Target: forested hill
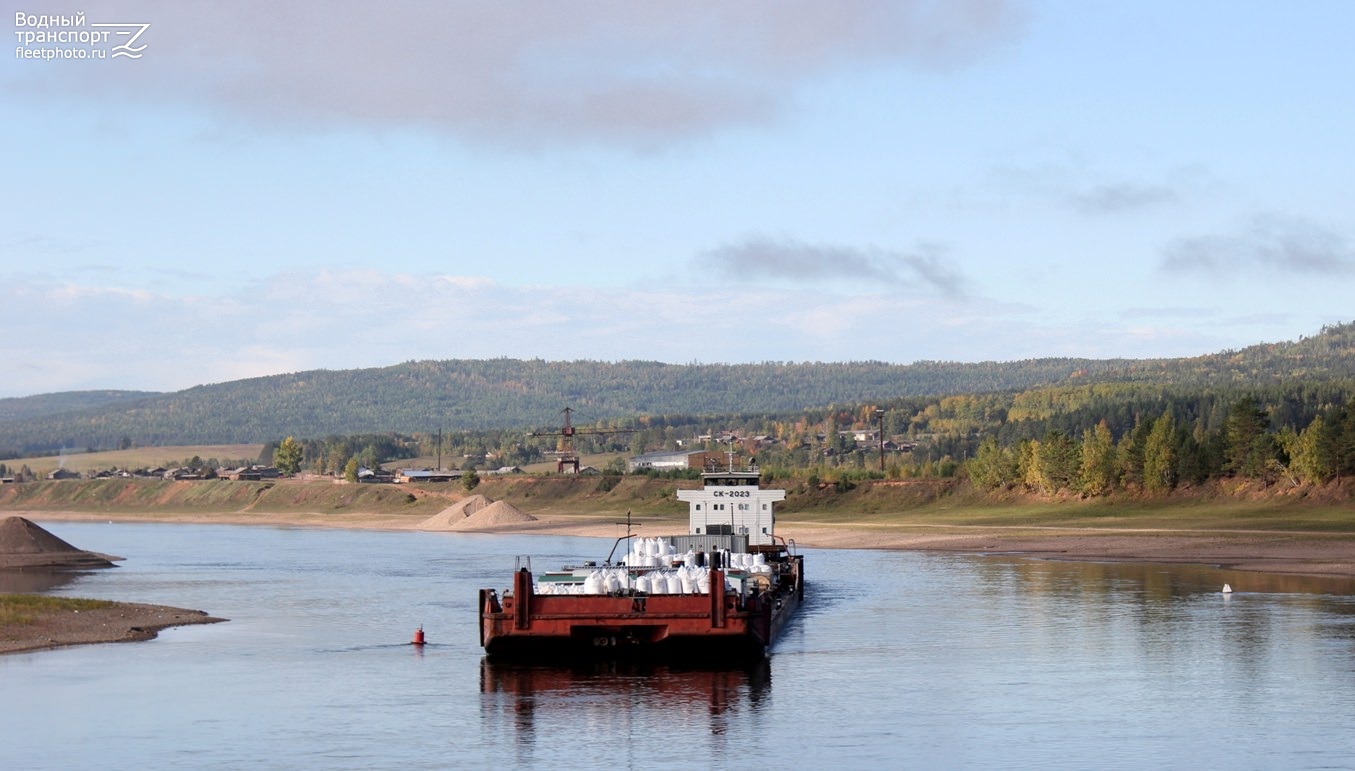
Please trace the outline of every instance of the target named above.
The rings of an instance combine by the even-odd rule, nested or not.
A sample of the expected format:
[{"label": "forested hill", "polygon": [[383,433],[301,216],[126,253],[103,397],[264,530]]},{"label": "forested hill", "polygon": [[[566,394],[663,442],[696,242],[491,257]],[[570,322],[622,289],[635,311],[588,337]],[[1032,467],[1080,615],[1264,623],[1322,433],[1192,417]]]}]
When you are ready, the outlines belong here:
[{"label": "forested hill", "polygon": [[333,371],[319,370],[201,386],[174,393],[84,392],[0,400],[0,452],[12,457],[69,448],[110,448],[129,441],[137,445],[261,442],[287,435],[307,437],[369,433],[557,426],[562,406],[575,407],[579,419],[589,422],[649,414],[776,414],[836,404],[879,402],[903,397],[1015,391],[1047,386],[1117,382],[1151,383],[1182,388],[1259,387],[1297,380],[1324,381],[1355,378],[1355,325],[1328,327],[1313,337],[1184,359],[1102,360],[1059,358],[977,363],[923,362],[907,365],[876,362],[677,365],[643,361],[604,362],[495,359],[409,362],[384,368]]},{"label": "forested hill", "polygon": [[0,399],[0,424],[4,424],[91,409],[98,410],[162,395],[155,392],[107,390],[44,394],[23,398]]}]

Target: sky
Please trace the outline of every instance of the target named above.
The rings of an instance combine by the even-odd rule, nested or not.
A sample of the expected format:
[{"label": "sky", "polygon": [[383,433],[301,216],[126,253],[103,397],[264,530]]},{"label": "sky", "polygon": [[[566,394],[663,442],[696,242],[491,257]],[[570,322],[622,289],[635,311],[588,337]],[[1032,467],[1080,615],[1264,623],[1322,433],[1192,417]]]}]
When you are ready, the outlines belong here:
[{"label": "sky", "polygon": [[[0,52],[0,137],[6,152],[0,196],[0,398],[85,389],[169,390],[270,374],[457,358],[694,362],[996,360],[1191,356],[1317,334],[1323,325],[1355,321],[1355,47],[1355,2],[1231,0],[834,0],[466,2],[89,2],[5,1],[14,50]],[[80,42],[80,33],[107,31],[108,41]]]}]

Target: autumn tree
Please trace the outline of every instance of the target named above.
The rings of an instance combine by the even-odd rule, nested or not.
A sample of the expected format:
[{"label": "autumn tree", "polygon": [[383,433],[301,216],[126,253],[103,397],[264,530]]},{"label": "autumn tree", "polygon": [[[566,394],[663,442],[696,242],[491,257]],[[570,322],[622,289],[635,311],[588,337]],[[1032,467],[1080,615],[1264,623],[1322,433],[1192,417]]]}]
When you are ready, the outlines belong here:
[{"label": "autumn tree", "polygon": [[1153,422],[1146,438],[1143,450],[1143,483],[1146,490],[1157,492],[1172,490],[1177,484],[1177,457],[1175,445],[1176,423],[1169,410]]},{"label": "autumn tree", "polygon": [[1019,474],[1022,484],[1028,489],[1034,491],[1047,491],[1049,487],[1049,481],[1044,475],[1044,470],[1040,460],[1040,440],[1025,440],[1018,444],[1016,452],[1018,463]]},{"label": "autumn tree", "polygon": [[291,436],[287,436],[278,446],[273,454],[273,462],[281,474],[290,475],[297,473],[301,467],[303,456],[303,446]]},{"label": "autumn tree", "polygon": [[1085,495],[1100,496],[1110,493],[1113,489],[1116,481],[1116,454],[1113,439],[1105,420],[1101,420],[1093,427],[1084,431],[1080,450],[1081,454],[1080,473],[1081,490]]},{"label": "autumn tree", "polygon": [[1012,486],[1020,479],[1017,459],[1010,450],[1000,446],[996,437],[989,435],[981,441],[973,458],[967,462],[966,467],[971,481],[980,488],[988,490]]}]

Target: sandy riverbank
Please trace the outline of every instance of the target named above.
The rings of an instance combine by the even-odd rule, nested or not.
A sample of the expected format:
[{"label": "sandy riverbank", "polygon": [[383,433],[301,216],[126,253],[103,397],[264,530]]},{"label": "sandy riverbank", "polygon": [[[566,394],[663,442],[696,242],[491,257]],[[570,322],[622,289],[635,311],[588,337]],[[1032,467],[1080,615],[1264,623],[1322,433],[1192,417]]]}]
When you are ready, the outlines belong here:
[{"label": "sandy riverbank", "polygon": [[[1205,565],[1280,574],[1355,577],[1355,535],[1249,530],[1194,531],[1145,529],[968,526],[795,523],[778,521],[778,533],[805,548],[863,548],[985,554],[1014,554],[1049,559],[1089,561],[1132,561]],[[38,520],[105,520],[402,530],[417,529],[420,520],[386,514],[292,512],[261,514],[182,514],[158,512],[146,515],[104,515],[81,512],[29,512],[25,515]],[[610,538],[626,534],[614,515],[592,516],[577,515],[553,516],[546,514],[534,521],[507,524],[471,532],[567,535]],[[640,534],[685,531],[685,519],[646,520]]]}]

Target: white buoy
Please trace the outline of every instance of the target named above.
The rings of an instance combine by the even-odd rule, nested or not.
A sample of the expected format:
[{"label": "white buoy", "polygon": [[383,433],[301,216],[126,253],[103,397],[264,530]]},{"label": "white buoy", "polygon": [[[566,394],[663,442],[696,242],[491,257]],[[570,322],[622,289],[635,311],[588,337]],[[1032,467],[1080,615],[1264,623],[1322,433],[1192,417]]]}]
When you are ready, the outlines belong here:
[{"label": "white buoy", "polygon": [[1222,593],[1229,594],[1233,592],[1232,588],[1229,584],[1225,583],[1222,589]]}]

